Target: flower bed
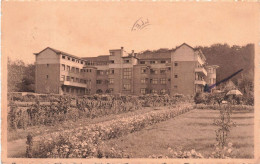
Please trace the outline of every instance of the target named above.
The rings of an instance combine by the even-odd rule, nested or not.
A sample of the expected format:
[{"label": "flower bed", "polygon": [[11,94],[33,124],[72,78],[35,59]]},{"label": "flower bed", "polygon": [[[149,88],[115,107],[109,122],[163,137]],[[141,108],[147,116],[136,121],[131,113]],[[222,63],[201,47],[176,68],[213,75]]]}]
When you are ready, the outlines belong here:
[{"label": "flower bed", "polygon": [[[216,104],[217,105],[209,105],[201,104],[197,104],[193,106],[195,107],[193,108],[198,109],[210,109],[217,110],[228,105],[224,104],[223,104],[220,106]],[[237,111],[241,110],[252,111],[254,110],[254,106],[246,105],[231,105],[231,108],[234,110],[239,110]]]},{"label": "flower bed", "polygon": [[147,113],[140,115],[133,116],[91,125],[84,127],[78,128],[72,131],[66,131],[62,133],[57,133],[50,138],[46,139],[39,139],[39,145],[33,150],[33,157],[56,158],[72,158],[105,157],[125,157],[126,155],[122,153],[119,153],[114,150],[112,152],[114,151],[111,156],[111,150],[107,151],[103,146],[103,141],[118,137],[130,133],[140,130],[147,126],[175,117],[189,111],[193,109],[192,105],[188,104],[180,106],[173,109],[169,109],[157,110]]}]

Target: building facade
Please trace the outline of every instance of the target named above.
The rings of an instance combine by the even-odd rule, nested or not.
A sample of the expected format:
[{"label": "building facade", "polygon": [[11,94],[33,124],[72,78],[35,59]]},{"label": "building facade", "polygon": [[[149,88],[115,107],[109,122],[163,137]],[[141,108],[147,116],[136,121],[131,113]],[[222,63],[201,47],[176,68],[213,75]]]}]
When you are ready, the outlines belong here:
[{"label": "building facade", "polygon": [[160,49],[156,51],[147,51],[140,53],[131,52],[127,53],[124,48],[109,50],[110,55],[105,55],[94,57],[86,57],[82,58],[48,47],[38,53],[35,53],[36,59],[36,71],[35,92],[40,93],[70,94],[74,95],[99,94],[129,94],[133,95],[150,94],[167,94],[171,95],[176,94],[193,95],[198,92],[202,92],[206,84],[212,84],[216,82],[216,72],[217,66],[212,66],[206,65],[206,61],[205,57],[201,51],[190,46],[185,43],[174,49]]}]

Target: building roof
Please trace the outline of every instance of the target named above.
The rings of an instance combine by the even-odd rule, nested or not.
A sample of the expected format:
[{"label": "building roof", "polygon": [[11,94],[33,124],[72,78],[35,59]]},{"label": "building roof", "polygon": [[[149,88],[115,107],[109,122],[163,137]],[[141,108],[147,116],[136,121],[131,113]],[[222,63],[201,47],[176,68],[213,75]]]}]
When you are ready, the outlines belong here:
[{"label": "building roof", "polygon": [[73,55],[70,54],[56,49],[49,47],[48,47],[44,49],[38,53],[33,53],[36,55],[37,55],[46,50],[47,49],[49,49],[53,51],[57,54],[60,54],[74,58],[75,58],[79,59],[84,60],[83,58]]},{"label": "building roof", "polygon": [[139,59],[170,59],[171,57],[171,52],[169,49],[168,51],[162,52],[155,52],[149,51],[151,52],[147,51],[142,53],[138,53],[136,57]]},{"label": "building roof", "polygon": [[93,57],[83,57],[82,59],[94,61],[109,61],[109,55],[99,55],[101,56]]}]

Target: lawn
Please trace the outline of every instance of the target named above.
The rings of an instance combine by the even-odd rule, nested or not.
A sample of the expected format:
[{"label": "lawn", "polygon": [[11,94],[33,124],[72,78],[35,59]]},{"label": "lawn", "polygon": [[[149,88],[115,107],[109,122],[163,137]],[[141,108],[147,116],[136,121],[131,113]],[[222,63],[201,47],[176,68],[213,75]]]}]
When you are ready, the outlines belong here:
[{"label": "lawn", "polygon": [[[140,131],[115,139],[110,140],[106,142],[106,147],[116,147],[116,149],[122,150],[127,153],[133,158],[147,158],[151,155],[167,155],[169,146],[175,150],[189,151],[193,149],[207,157],[213,152],[216,141],[215,138],[215,131],[217,127],[213,125],[214,120],[218,117],[220,111],[212,110],[202,110],[196,109],[187,113],[166,121],[147,127]],[[233,143],[234,153],[237,158],[253,158],[254,154],[254,116],[254,112],[236,111],[232,113],[232,120],[235,122],[237,126],[232,128],[231,131],[229,141]]]}]

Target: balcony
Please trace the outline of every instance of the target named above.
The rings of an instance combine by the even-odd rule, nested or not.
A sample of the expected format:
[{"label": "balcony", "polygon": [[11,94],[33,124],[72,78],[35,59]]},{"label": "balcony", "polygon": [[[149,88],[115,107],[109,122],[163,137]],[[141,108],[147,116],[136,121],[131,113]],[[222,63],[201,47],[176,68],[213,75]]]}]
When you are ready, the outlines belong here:
[{"label": "balcony", "polygon": [[201,85],[205,86],[206,84],[207,83],[203,80],[195,80],[195,85]]},{"label": "balcony", "polygon": [[207,76],[207,70],[206,72],[205,68],[201,67],[197,68],[195,68],[195,72],[201,74],[203,76]]},{"label": "balcony", "polygon": [[80,83],[76,82],[66,81],[61,81],[60,83],[63,85],[71,86],[85,88],[87,87],[87,84]]}]

